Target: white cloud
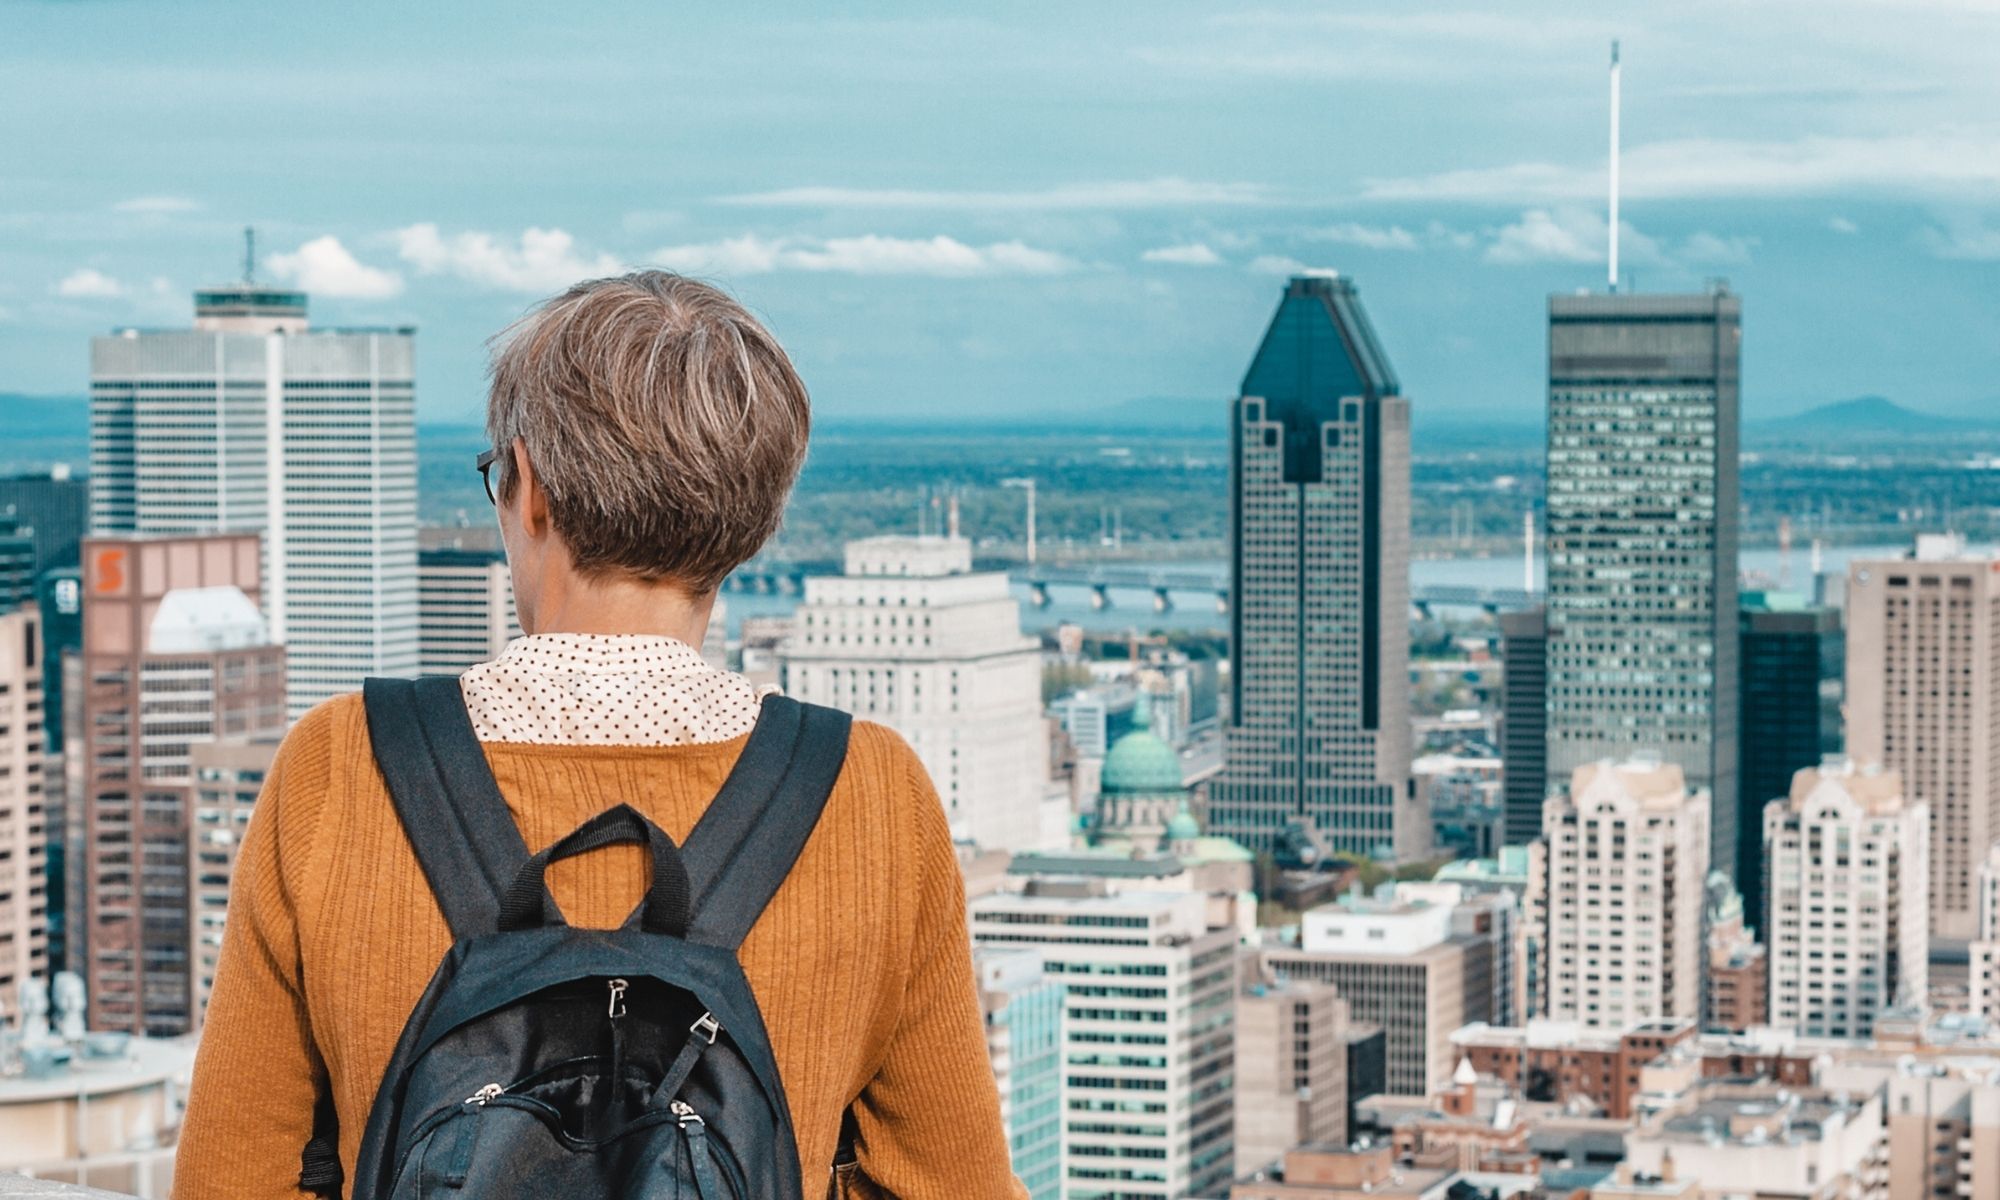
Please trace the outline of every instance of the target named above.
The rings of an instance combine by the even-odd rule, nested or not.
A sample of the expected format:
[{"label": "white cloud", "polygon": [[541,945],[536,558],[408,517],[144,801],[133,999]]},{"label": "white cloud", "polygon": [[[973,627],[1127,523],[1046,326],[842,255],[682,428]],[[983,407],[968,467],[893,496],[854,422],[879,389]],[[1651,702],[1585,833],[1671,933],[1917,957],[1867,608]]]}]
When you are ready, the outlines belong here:
[{"label": "white cloud", "polygon": [[1960,219],[1947,222],[1946,226],[1926,228],[1919,236],[1921,243],[1935,257],[1953,260],[1980,261],[2000,261],[2000,230],[1973,219]]},{"label": "white cloud", "polygon": [[70,299],[110,299],[126,295],[127,289],[123,283],[93,268],[85,267],[71,273],[54,286],[53,290],[56,295]]},{"label": "white cloud", "polygon": [[1140,255],[1142,262],[1190,266],[1212,266],[1221,264],[1223,260],[1214,250],[1204,243],[1193,243],[1165,246],[1146,250]]},{"label": "white cloud", "polygon": [[990,210],[1073,210],[1256,205],[1277,202],[1273,192],[1263,185],[1248,183],[1214,183],[1166,177],[1143,181],[1112,181],[1060,185],[1041,189],[1009,191],[970,191],[807,186],[719,197],[721,203],[740,206],[851,209]]},{"label": "white cloud", "polygon": [[620,273],[626,267],[610,254],[587,255],[578,251],[574,237],[562,229],[527,228],[513,245],[484,231],[466,231],[445,237],[434,223],[419,223],[397,231],[399,256],[423,274],[447,274],[482,287],[518,292],[548,292],[564,289],[583,279]]},{"label": "white cloud", "polygon": [[[1621,163],[1623,192],[1628,198],[1774,197],[1866,191],[1921,194],[1981,192],[2000,186],[2000,134],[1943,132],[1869,137],[1813,136],[1783,143],[1720,139],[1682,139],[1629,147]],[[1368,180],[1363,189],[1364,199],[1523,203],[1572,201],[1602,196],[1606,184],[1602,162],[1581,165],[1525,162],[1496,167],[1455,170],[1425,176]]]},{"label": "white cloud", "polygon": [[1416,235],[1399,226],[1380,227],[1351,222],[1346,222],[1312,231],[1307,235],[1314,239],[1357,246],[1365,249],[1382,250],[1414,251],[1419,248],[1419,240]]},{"label": "white cloud", "polygon": [[862,275],[905,275],[951,277],[1015,274],[1044,275],[1073,270],[1077,264],[1061,254],[1028,246],[1018,240],[975,246],[941,235],[925,239],[867,235],[821,239],[800,237],[766,238],[750,234],[718,241],[662,247],[653,254],[652,260],[675,270],[721,275],[761,274],[787,270]]},{"label": "white cloud", "polygon": [[1306,264],[1292,257],[1281,255],[1261,255],[1251,260],[1246,269],[1251,273],[1291,275],[1305,273],[1311,270]]},{"label": "white cloud", "polygon": [[1705,231],[1698,231],[1683,240],[1675,253],[1675,257],[1697,264],[1738,265],[1749,262],[1752,251],[1761,241],[1753,236],[1723,236]]},{"label": "white cloud", "polygon": [[294,252],[271,254],[265,258],[266,265],[279,277],[315,295],[337,298],[382,299],[398,295],[403,289],[403,279],[394,272],[368,266],[357,260],[335,236],[326,235],[304,242]]},{"label": "white cloud", "polygon": [[114,211],[122,213],[157,215],[176,214],[197,211],[202,207],[199,202],[189,198],[169,195],[153,195],[130,198],[112,205]]},{"label": "white cloud", "polygon": [[[1603,262],[1607,257],[1608,225],[1603,215],[1586,208],[1567,206],[1551,209],[1534,209],[1524,212],[1519,220],[1499,229],[1484,253],[1486,261],[1503,265],[1546,262],[1586,263]],[[1621,257],[1628,262],[1658,262],[1663,258],[1657,243],[1621,220],[1620,227]]]},{"label": "white cloud", "polygon": [[1845,217],[1836,215],[1827,221],[1827,228],[1836,233],[1851,235],[1859,232],[1859,226],[1853,221]]}]

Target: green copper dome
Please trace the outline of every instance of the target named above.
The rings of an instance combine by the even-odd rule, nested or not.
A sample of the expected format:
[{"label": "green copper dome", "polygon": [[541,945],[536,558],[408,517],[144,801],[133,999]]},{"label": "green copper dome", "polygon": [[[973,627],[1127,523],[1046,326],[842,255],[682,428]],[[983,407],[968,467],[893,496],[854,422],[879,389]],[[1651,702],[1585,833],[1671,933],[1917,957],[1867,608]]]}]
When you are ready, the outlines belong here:
[{"label": "green copper dome", "polygon": [[1107,753],[1102,770],[1101,792],[1108,795],[1153,795],[1177,793],[1183,791],[1183,776],[1179,756],[1166,742],[1151,731],[1150,701],[1143,691],[1135,708],[1133,729],[1116,740]]},{"label": "green copper dome", "polygon": [[1168,824],[1163,838],[1168,843],[1191,842],[1201,837],[1201,832],[1198,822],[1192,814],[1184,798],[1178,811]]}]

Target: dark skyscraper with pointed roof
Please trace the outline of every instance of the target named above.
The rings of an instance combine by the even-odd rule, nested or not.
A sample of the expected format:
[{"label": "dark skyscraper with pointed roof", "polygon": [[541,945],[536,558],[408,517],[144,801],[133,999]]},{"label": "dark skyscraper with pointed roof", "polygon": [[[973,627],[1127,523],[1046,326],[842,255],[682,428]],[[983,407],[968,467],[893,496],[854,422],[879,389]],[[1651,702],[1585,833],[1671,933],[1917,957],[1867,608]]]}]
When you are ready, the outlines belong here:
[{"label": "dark skyscraper with pointed roof", "polygon": [[1243,382],[1232,425],[1232,700],[1225,769],[1211,786],[1209,822],[1214,831],[1284,858],[1397,848],[1397,816],[1409,796],[1410,735],[1408,701],[1409,409],[1351,282],[1329,275],[1293,276]]}]

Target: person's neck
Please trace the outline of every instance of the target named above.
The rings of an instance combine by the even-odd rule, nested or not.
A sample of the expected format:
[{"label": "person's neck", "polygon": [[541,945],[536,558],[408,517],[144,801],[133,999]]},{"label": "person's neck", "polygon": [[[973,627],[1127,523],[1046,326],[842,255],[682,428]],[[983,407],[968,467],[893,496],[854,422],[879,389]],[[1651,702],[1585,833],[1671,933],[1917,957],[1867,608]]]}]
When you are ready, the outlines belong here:
[{"label": "person's neck", "polygon": [[703,642],[714,600],[713,595],[694,597],[673,585],[627,580],[610,580],[564,590],[559,595],[542,597],[531,634],[641,635],[670,637],[693,647]]}]

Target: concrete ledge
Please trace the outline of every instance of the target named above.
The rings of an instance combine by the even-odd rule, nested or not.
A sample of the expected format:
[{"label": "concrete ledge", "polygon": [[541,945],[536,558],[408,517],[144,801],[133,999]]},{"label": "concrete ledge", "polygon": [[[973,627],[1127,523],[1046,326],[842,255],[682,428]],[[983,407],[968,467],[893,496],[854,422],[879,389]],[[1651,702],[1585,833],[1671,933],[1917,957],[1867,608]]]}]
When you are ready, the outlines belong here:
[{"label": "concrete ledge", "polygon": [[18,1197],[67,1197],[73,1200],[130,1200],[124,1194],[10,1174],[0,1174],[0,1200],[11,1200]]}]

